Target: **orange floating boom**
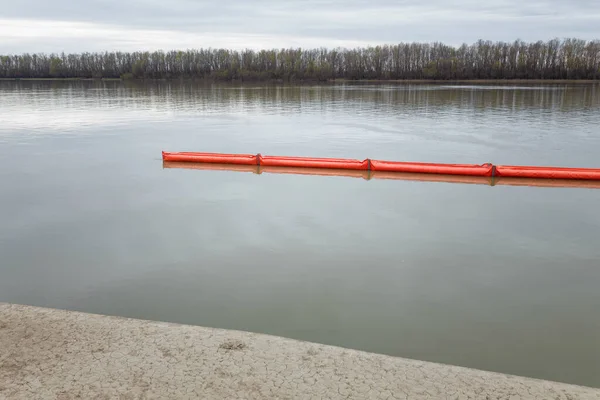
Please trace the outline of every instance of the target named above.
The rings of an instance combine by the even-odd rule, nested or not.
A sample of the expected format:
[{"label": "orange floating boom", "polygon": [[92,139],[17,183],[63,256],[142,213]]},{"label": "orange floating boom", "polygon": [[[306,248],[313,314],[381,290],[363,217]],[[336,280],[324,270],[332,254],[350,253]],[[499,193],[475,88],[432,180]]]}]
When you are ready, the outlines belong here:
[{"label": "orange floating boom", "polygon": [[406,173],[421,173],[447,175],[481,176],[488,177],[493,176],[493,166],[490,164],[476,165],[454,164],[414,163],[416,162],[398,162],[371,160],[370,163],[373,171],[399,172]]},{"label": "orange floating boom", "polygon": [[367,160],[363,161],[348,159],[326,158],[285,157],[273,156],[265,156],[257,155],[257,162],[259,166],[282,167],[320,168],[329,169],[356,170],[369,170],[369,165]]},{"label": "orange floating boom", "polygon": [[496,176],[502,177],[525,178],[552,179],[583,180],[600,180],[600,169],[574,168],[548,167],[518,166],[496,166]]},{"label": "orange floating boom", "polygon": [[173,152],[162,152],[163,161],[193,162],[200,163],[234,164],[239,165],[257,165],[257,155],[241,154],[232,154],[210,153],[180,152],[172,153]]},{"label": "orange floating boom", "polygon": [[462,164],[450,164],[407,162],[397,162],[366,159],[362,161],[351,159],[299,157],[277,156],[264,156],[260,155],[182,152],[162,152],[163,160],[169,162],[186,162],[212,164],[255,165],[263,167],[282,167],[345,170],[404,173],[485,177],[497,177],[576,180],[600,180],[600,169],[582,168],[516,166],[496,166],[490,163],[480,165]]}]

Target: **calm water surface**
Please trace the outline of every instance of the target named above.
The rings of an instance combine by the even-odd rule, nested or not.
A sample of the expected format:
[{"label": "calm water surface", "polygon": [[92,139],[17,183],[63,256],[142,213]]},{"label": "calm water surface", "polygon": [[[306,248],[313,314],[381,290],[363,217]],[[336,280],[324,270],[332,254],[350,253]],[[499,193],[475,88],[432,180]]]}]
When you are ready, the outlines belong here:
[{"label": "calm water surface", "polygon": [[171,83],[127,84],[116,82],[0,82],[0,301],[261,332],[382,353],[600,387],[600,190],[471,185],[170,169],[163,169],[160,150],[232,152],[470,163],[483,162],[600,167],[600,86],[368,86],[242,87]]}]

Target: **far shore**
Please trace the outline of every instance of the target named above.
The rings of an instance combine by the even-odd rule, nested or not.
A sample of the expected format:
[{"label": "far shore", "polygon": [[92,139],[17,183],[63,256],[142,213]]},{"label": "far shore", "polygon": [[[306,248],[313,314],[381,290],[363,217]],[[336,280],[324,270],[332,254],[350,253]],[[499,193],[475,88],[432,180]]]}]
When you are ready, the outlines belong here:
[{"label": "far shore", "polygon": [[220,84],[341,84],[358,84],[362,83],[377,84],[497,84],[501,85],[520,84],[600,84],[600,80],[578,79],[488,79],[454,80],[414,79],[399,80],[369,79],[352,80],[344,79],[333,79],[325,81],[313,80],[294,80],[290,81],[278,80],[236,80],[228,81],[199,78],[146,79],[99,78],[0,78],[0,81],[114,81],[133,82],[137,83],[144,82],[198,82]]}]

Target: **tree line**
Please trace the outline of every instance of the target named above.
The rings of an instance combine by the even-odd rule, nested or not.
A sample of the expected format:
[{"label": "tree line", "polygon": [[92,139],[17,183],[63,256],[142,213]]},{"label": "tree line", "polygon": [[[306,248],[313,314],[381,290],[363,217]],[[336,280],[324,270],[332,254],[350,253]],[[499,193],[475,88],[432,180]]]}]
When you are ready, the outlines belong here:
[{"label": "tree line", "polygon": [[338,79],[357,80],[391,80],[422,79],[445,80],[494,79],[600,79],[600,40],[587,41],[578,39],[553,40],[528,43],[520,40],[511,43],[480,40],[473,44],[454,47],[439,43],[409,43],[350,49],[297,49],[249,50],[203,49],[182,51],[124,52],[0,55],[0,78],[111,78],[134,79],[207,79],[219,81],[326,81]]}]

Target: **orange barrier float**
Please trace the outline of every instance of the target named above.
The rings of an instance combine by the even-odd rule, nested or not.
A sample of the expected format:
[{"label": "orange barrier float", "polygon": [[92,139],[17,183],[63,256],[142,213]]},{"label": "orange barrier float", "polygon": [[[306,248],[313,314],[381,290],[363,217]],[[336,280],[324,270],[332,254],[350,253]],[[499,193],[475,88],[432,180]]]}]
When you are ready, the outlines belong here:
[{"label": "orange barrier float", "polygon": [[496,176],[501,177],[526,178],[551,179],[584,180],[600,180],[600,169],[576,168],[542,167],[524,166],[496,166]]},{"label": "orange barrier float", "polygon": [[262,166],[281,167],[292,167],[313,168],[332,169],[355,170],[369,170],[369,160],[362,161],[350,159],[324,158],[291,157],[265,156],[257,155],[258,164]]},{"label": "orange barrier float", "polygon": [[402,172],[405,173],[425,173],[430,174],[453,175],[476,176],[493,176],[493,165],[491,164],[476,165],[454,164],[440,164],[426,163],[404,162],[395,162],[371,160],[370,162],[372,171]]},{"label": "orange barrier float", "polygon": [[164,161],[192,162],[199,163],[217,163],[226,164],[249,165],[257,165],[257,155],[241,154],[231,154],[209,153],[185,152],[164,152],[163,150],[162,155]]},{"label": "orange barrier float", "polygon": [[490,163],[480,165],[460,164],[444,164],[409,162],[397,162],[366,159],[362,161],[351,159],[299,157],[277,156],[264,156],[260,155],[181,152],[174,153],[162,152],[163,161],[170,162],[187,162],[205,164],[225,164],[267,167],[276,167],[341,170],[400,173],[412,173],[438,175],[446,175],[480,177],[494,177],[577,180],[600,180],[600,169],[520,166],[496,166]]}]

